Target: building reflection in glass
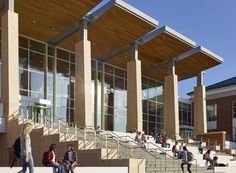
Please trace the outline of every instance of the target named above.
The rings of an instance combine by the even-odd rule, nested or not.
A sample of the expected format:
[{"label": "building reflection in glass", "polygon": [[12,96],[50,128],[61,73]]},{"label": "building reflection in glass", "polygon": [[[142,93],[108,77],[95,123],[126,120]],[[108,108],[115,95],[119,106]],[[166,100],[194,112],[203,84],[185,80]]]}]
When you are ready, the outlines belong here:
[{"label": "building reflection in glass", "polygon": [[[74,53],[57,47],[54,47],[27,37],[20,36],[19,43],[19,77],[20,95],[23,96],[21,102],[22,104],[25,100],[30,100],[30,98],[40,98],[50,100],[52,104],[51,108],[52,116],[56,116],[61,118],[68,122],[74,122],[75,102],[74,92],[75,74],[75,57]],[[92,81],[91,92],[93,104],[92,110],[93,114],[91,115],[95,126],[100,126],[104,129],[124,132],[126,131],[127,113],[127,74],[126,70],[105,63],[99,62],[93,59],[91,64],[92,70]],[[143,126],[144,130],[148,135],[153,129],[160,130],[163,128],[163,84],[155,80],[145,77],[142,78],[143,112]]]}]

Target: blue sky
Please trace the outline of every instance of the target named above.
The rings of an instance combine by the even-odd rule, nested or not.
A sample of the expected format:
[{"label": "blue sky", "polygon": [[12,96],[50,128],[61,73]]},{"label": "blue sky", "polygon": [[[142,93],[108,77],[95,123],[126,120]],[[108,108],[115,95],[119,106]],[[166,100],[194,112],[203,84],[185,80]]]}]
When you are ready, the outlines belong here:
[{"label": "blue sky", "polygon": [[[236,0],[167,0],[123,0],[159,21],[160,26],[167,25],[193,40],[199,45],[201,45],[205,47],[224,58],[224,63],[211,69],[206,71],[204,82],[206,86],[231,77],[236,76]],[[196,83],[196,78],[191,79],[179,83],[179,95],[182,97],[186,97],[186,93],[192,91]]]}]

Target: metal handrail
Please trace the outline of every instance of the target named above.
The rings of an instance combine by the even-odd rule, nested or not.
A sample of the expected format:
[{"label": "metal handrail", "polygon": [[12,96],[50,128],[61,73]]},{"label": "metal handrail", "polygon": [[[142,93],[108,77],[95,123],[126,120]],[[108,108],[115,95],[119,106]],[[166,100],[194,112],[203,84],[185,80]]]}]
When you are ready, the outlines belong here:
[{"label": "metal handrail", "polygon": [[[146,142],[145,144],[149,145],[150,144],[154,146],[155,147],[157,148],[154,148],[156,154],[157,149],[158,150],[165,154],[165,156],[167,156],[172,159],[173,159],[173,163],[174,165],[174,160],[178,160],[178,164],[180,159],[174,157],[167,153],[165,149],[164,151],[162,148],[155,144],[151,142]],[[128,136],[120,136],[123,137],[130,138],[131,140],[137,144],[137,142],[131,137],[127,135]],[[117,134],[111,131],[108,132],[111,133],[119,137]],[[195,160],[196,164],[196,172],[197,170],[197,161],[196,159],[193,159],[193,161]],[[167,161],[165,158],[165,169],[166,167]],[[150,149],[149,146],[147,150],[149,150],[153,151],[153,149]]]},{"label": "metal handrail", "polygon": [[[162,159],[156,156],[157,150],[164,152],[165,154],[174,160],[178,160],[175,158],[174,158],[165,151],[158,146],[152,143],[148,142],[145,144],[151,144],[157,147],[155,150],[155,155],[147,150],[142,148],[132,137],[128,136],[119,136],[113,132],[109,131],[108,134],[106,131],[106,134],[101,134],[106,136],[106,143],[107,155],[108,153],[108,144],[109,140],[113,140],[116,142],[117,142],[117,151],[120,152],[119,149],[120,146],[122,146],[127,149],[130,149],[131,151],[136,148],[140,149],[140,152],[144,152],[148,154],[147,162],[150,162],[148,158],[151,156],[155,159],[155,166],[157,166],[157,160],[160,160],[160,171],[162,168],[161,161]],[[67,122],[60,118],[56,116],[53,116],[53,122],[51,119],[47,119],[49,115],[46,116],[46,115],[39,114],[39,116],[34,114],[31,114],[31,116],[30,120],[34,120],[34,123],[38,123],[39,122],[35,122],[35,117],[38,118],[40,118],[42,124],[42,119],[45,126],[49,121],[49,124],[55,124],[55,121],[58,122],[58,129],[60,133],[60,126],[66,127],[67,131],[65,132],[69,133],[68,131],[69,126]],[[82,132],[85,134],[84,139],[86,142],[86,137],[87,133],[91,133],[96,134],[96,132],[93,126],[81,127],[80,127],[75,124],[72,127],[74,128],[76,136],[78,136],[78,133],[76,132],[83,130]],[[134,144],[134,146],[130,145],[130,147],[128,147],[126,143],[124,145],[124,141],[120,140],[120,138],[125,138],[123,137],[131,139],[129,142]],[[23,115],[18,113],[20,112],[18,111],[20,110],[16,111],[15,110],[14,116],[21,116]],[[96,138],[103,140],[102,138],[97,135],[94,135],[94,141],[96,141]],[[23,121],[26,117],[26,119],[30,118],[24,115],[23,116]],[[113,137],[109,139],[109,135]],[[165,163],[165,170],[166,168],[166,161]],[[15,115],[15,113],[17,113],[19,114]],[[91,130],[91,132],[86,130]],[[131,156],[132,158],[132,154],[131,152]],[[125,154],[127,153],[122,153]],[[196,162],[197,164],[197,159]]]},{"label": "metal handrail", "polygon": [[[170,157],[174,159],[177,159],[173,157],[166,152],[167,151],[163,149],[157,145],[151,142],[147,142],[144,144],[149,144],[147,145],[151,144],[154,145],[158,150],[159,148],[159,152],[160,150],[163,154],[164,153]],[[133,141],[137,144],[137,142],[131,137],[127,135],[128,136],[119,136],[115,133],[111,131],[108,131],[108,132],[113,134],[117,136],[118,137],[122,137],[120,138],[124,137],[132,139],[130,140]]]},{"label": "metal handrail", "polygon": [[[116,142],[117,144],[117,149],[118,153],[120,152],[119,149],[119,145],[123,146],[125,148],[130,150],[131,152],[131,157],[133,157],[132,152],[133,149],[140,149],[141,151],[146,153],[151,156],[155,159],[155,165],[157,165],[157,160],[160,160],[160,171],[161,169],[161,158],[158,157],[146,150],[141,147],[136,142],[132,141],[131,141],[134,145],[127,146],[127,142],[126,144],[125,142],[120,140],[119,137],[120,136],[114,136],[106,132],[106,133],[101,134],[99,135],[106,136],[106,141],[112,140]],[[98,138],[102,140],[105,140],[98,135],[96,135],[96,138]],[[111,137],[113,138],[109,138],[109,135],[113,136]],[[107,144],[105,147],[108,148]],[[91,133],[93,132],[89,132],[87,133]],[[124,153],[122,154],[126,154],[126,155],[128,154]],[[147,162],[149,161],[148,159]]]},{"label": "metal handrail", "polygon": [[[158,150],[165,154],[165,156],[169,156],[172,160],[173,158],[173,163],[174,165],[174,161],[177,160],[178,160],[179,163],[179,159],[173,157],[166,152],[166,150],[164,150],[160,147],[159,146],[154,144],[150,142],[146,142],[145,144],[149,144],[147,145],[151,144],[155,146],[156,148],[154,150],[155,150],[155,154],[157,153],[157,149]],[[115,133],[111,131],[110,131],[106,133],[110,133],[114,135],[119,138],[119,137],[124,138],[124,137],[126,138],[130,138],[131,140],[127,142],[132,142],[139,146],[140,146],[133,138],[127,135],[128,136],[119,136]],[[167,162],[166,162],[167,160],[165,159],[165,167],[166,169]],[[149,149],[144,149],[146,150],[144,151],[148,151]],[[150,149],[151,151],[154,151],[152,150],[154,149]],[[148,152],[149,153],[152,155],[152,153]]]}]

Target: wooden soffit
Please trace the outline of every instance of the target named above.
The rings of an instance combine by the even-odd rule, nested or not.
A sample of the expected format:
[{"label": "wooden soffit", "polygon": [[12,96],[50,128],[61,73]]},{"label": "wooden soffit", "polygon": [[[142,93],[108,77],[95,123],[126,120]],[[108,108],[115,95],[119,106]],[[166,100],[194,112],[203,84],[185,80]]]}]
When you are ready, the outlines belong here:
[{"label": "wooden soffit", "polygon": [[44,42],[48,42],[51,38],[55,36],[73,23],[81,18],[98,4],[103,0],[15,0],[15,11],[19,16],[19,30],[20,34],[37,39]]},{"label": "wooden soffit", "polygon": [[[217,55],[210,51],[202,47],[196,47],[200,50],[192,54],[187,57],[176,62],[175,70],[178,77],[178,80],[182,80],[194,77],[200,73],[201,72],[216,66],[222,63],[223,63],[223,59]],[[147,73],[146,75],[150,76],[149,77],[157,79],[161,81],[164,81],[164,77],[168,75],[168,65],[163,66],[163,67],[155,69],[152,71]]]},{"label": "wooden soffit", "polygon": [[[176,60],[176,74],[178,75],[179,81],[196,75],[202,71],[206,70],[215,66],[222,63],[223,59],[217,55],[202,47],[196,47],[196,43],[183,35],[166,26],[160,28],[158,34],[150,40],[146,42],[138,48],[139,59],[142,63],[142,70],[144,71],[158,64],[172,60]],[[164,77],[168,75],[168,64],[167,64],[143,73],[143,75],[147,76],[160,81],[164,81]],[[128,62],[131,61],[131,50],[119,56],[113,58],[108,61],[108,63],[125,68],[126,68]],[[186,53],[186,52],[190,52],[187,57],[179,60],[179,56]]]},{"label": "wooden soffit", "polygon": [[[111,8],[88,27],[88,38],[90,42],[91,40],[92,46],[92,58],[96,58],[103,55],[111,52],[116,49],[125,45],[132,42],[143,35],[157,27],[158,23],[157,21],[131,6],[123,1],[117,0],[113,7]],[[59,46],[65,47],[69,49],[73,49],[74,44],[78,41],[79,33],[77,33],[72,37],[69,38]]]}]

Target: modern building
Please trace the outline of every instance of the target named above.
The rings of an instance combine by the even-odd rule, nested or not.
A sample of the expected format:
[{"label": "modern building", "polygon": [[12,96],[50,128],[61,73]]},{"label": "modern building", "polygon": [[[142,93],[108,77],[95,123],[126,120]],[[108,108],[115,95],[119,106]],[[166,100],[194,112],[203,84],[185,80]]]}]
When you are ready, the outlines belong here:
[{"label": "modern building", "polygon": [[179,116],[180,132],[181,136],[187,135],[188,134],[192,134],[194,130],[193,125],[193,123],[194,119],[193,121],[192,110],[192,100],[190,99],[179,98]]},{"label": "modern building", "polygon": [[208,131],[226,131],[228,140],[236,141],[236,77],[232,77],[232,78],[221,81],[206,87],[206,92],[207,114],[207,118],[208,124],[207,122]]},{"label": "modern building", "polygon": [[[182,122],[182,112],[179,119],[178,90],[178,81],[197,76],[197,86],[195,87],[194,130],[200,134],[206,132],[206,121],[205,88],[202,81],[203,71],[222,63],[222,58],[203,47],[199,46],[193,41],[167,26],[159,27],[158,21],[120,0],[114,0],[98,5],[102,0],[56,0],[46,1],[24,0],[5,0],[0,4],[1,16],[1,95],[2,110],[1,126],[6,127],[0,134],[0,149],[4,148],[5,154],[12,145],[12,141],[16,138],[17,134],[8,123],[12,122],[11,115],[16,114],[23,114],[29,118],[36,117],[38,122],[42,121],[36,115],[41,114],[51,120],[60,119],[66,121],[69,125],[77,124],[82,127],[89,126],[101,126],[102,129],[123,132],[135,129],[142,130],[149,134],[153,128],[160,129],[165,129],[169,135],[177,137],[179,133],[179,120]],[[180,104],[180,108],[186,106]]]}]

